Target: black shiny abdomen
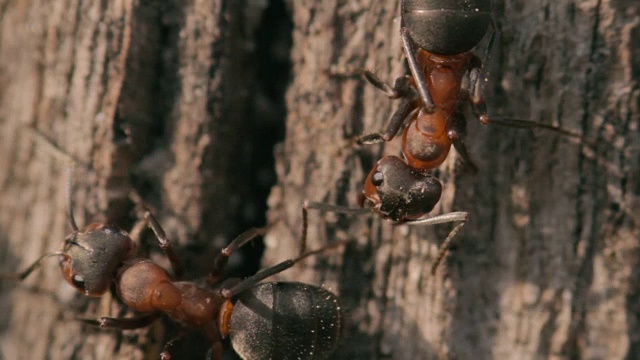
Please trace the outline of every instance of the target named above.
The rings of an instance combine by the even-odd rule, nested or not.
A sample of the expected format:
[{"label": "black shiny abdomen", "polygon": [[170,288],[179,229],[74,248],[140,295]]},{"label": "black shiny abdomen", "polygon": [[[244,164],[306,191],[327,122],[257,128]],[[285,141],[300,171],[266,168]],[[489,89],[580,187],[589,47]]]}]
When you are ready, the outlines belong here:
[{"label": "black shiny abdomen", "polygon": [[421,48],[435,54],[444,55],[460,54],[469,51],[481,41],[491,24],[491,5],[490,0],[402,0],[402,20],[414,42]]},{"label": "black shiny abdomen", "polygon": [[235,304],[230,323],[230,338],[234,349],[244,359],[326,359],[337,346],[343,328],[343,315],[336,296],[323,288],[295,282],[261,283],[242,293]]}]

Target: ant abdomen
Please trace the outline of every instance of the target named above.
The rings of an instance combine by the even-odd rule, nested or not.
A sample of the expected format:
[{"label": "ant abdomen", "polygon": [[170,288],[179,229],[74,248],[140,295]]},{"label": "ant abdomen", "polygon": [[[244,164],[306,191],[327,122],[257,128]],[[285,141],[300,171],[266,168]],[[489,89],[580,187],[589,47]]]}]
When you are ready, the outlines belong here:
[{"label": "ant abdomen", "polygon": [[326,289],[297,282],[274,282],[259,284],[242,293],[234,305],[230,320],[229,335],[234,349],[243,359],[325,359],[334,351],[343,330],[343,315],[337,297]]},{"label": "ant abdomen", "polygon": [[458,54],[469,51],[480,42],[491,22],[491,7],[490,0],[457,1],[445,0],[403,0],[402,7],[402,18],[411,37],[419,47],[433,53],[444,55]]}]

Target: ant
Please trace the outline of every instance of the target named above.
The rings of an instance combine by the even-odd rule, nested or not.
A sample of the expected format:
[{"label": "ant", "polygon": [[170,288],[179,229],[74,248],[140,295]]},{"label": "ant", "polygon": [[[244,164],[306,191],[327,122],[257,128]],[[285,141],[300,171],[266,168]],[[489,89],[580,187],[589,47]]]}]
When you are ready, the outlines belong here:
[{"label": "ant", "polygon": [[347,214],[366,214],[372,212],[377,214],[383,219],[392,221],[396,224],[419,225],[432,225],[455,222],[460,222],[449,233],[439,248],[436,258],[431,268],[431,273],[434,275],[439,265],[446,255],[451,243],[468,219],[468,213],[460,211],[446,213],[434,216],[428,216],[440,199],[442,190],[442,185],[436,177],[423,174],[412,169],[402,160],[395,156],[385,156],[377,162],[366,178],[364,189],[358,200],[359,208],[352,208],[317,202],[304,202],[304,209],[312,209]]},{"label": "ant", "polygon": [[289,358],[307,359],[326,358],[332,353],[341,337],[344,324],[343,314],[336,295],[323,288],[297,282],[260,282],[289,268],[304,258],[321,252],[335,245],[304,253],[306,238],[306,213],[303,212],[302,248],[298,257],[286,260],[245,279],[227,279],[224,275],[229,257],[238,249],[266,232],[267,227],[250,229],[237,237],[216,256],[213,267],[202,285],[182,280],[184,268],[160,224],[144,205],[144,226],[148,226],[156,236],[159,246],[170,261],[174,276],[149,259],[136,257],[137,245],[126,231],[111,225],[93,223],[81,230],[76,224],[72,209],[72,182],[70,174],[67,184],[68,220],[73,232],[66,237],[62,250],[43,255],[22,272],[10,276],[21,282],[41,265],[43,259],[54,256],[58,257],[64,280],[88,297],[101,297],[114,284],[117,295],[128,308],[144,314],[131,318],[117,318],[81,319],[84,323],[105,328],[125,330],[146,327],[159,318],[163,313],[182,325],[183,329],[179,336],[168,341],[160,355],[161,359],[170,359],[173,345],[183,337],[186,328],[192,328],[202,333],[211,345],[207,358],[222,359],[222,339],[228,337],[235,351],[244,359]]},{"label": "ant", "polygon": [[[473,114],[483,124],[493,124],[521,128],[542,128],[589,143],[580,134],[555,126],[522,119],[489,117],[480,89],[482,68],[493,45],[497,31],[492,16],[490,0],[463,1],[403,0],[401,6],[401,37],[404,51],[411,75],[397,78],[393,87],[383,82],[373,72],[364,71],[365,79],[393,99],[404,99],[392,117],[384,132],[365,135],[357,140],[361,145],[391,141],[404,125],[408,123],[402,134],[402,152],[407,163],[412,168],[423,173],[440,166],[447,156],[452,144],[473,172],[477,172],[477,167],[471,159],[464,143],[466,132],[466,120],[464,114],[464,103],[470,103]],[[491,24],[493,28],[483,61],[471,51],[483,38]]]},{"label": "ant", "polygon": [[[442,186],[439,180],[427,173],[442,164],[447,157],[452,144],[474,173],[478,168],[471,159],[464,143],[466,132],[466,119],[464,115],[464,105],[470,102],[473,114],[483,123],[525,128],[542,128],[585,141],[580,135],[558,127],[526,120],[489,117],[480,91],[482,67],[493,45],[496,31],[492,16],[490,0],[461,1],[429,0],[401,0],[401,36],[403,48],[410,70],[410,76],[406,75],[396,79],[393,86],[386,84],[370,71],[363,72],[365,79],[392,99],[403,99],[383,132],[363,135],[356,141],[360,144],[371,144],[391,141],[405,124],[402,136],[402,159],[396,156],[386,156],[379,160],[366,178],[364,188],[358,202],[363,209],[353,209],[321,203],[307,203],[308,208],[343,213],[359,213],[371,210],[384,218],[398,223],[429,225],[451,222],[461,222],[451,230],[440,247],[438,255],[431,269],[432,275],[444,257],[451,242],[468,219],[468,212],[451,212],[432,217],[428,216],[441,197]],[[471,51],[484,37],[491,24],[493,29],[483,61]]]}]

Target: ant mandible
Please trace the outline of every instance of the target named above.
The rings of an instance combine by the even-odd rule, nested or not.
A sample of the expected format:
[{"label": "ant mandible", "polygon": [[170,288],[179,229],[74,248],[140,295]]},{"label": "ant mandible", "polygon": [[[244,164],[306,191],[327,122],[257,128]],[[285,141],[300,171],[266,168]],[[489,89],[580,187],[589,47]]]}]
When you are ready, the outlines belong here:
[{"label": "ant mandible", "polygon": [[[240,235],[219,253],[214,261],[212,270],[205,279],[206,287],[193,282],[181,280],[184,269],[159,223],[151,213],[145,209],[144,222],[154,233],[162,250],[169,260],[174,273],[173,278],[160,266],[145,258],[136,257],[136,244],[127,232],[114,226],[94,223],[81,230],[76,224],[72,209],[70,175],[67,184],[67,202],[69,222],[73,232],[65,238],[63,250],[43,255],[24,271],[10,276],[21,281],[39,267],[43,259],[54,256],[59,258],[61,270],[66,281],[86,296],[99,297],[105,294],[113,283],[119,298],[131,309],[145,314],[131,318],[118,318],[82,319],[84,323],[101,327],[125,330],[147,327],[164,313],[185,328],[192,328],[202,333],[211,344],[207,357],[222,358],[222,339],[228,336],[235,351],[244,359],[288,358],[305,359],[320,359],[328,357],[336,347],[342,333],[343,315],[336,295],[323,288],[297,282],[260,282],[264,279],[287,269],[306,257],[325,251],[328,247],[304,253],[306,233],[306,211],[303,211],[302,252],[297,258],[286,260],[245,279],[225,279],[224,275],[229,256],[256,237],[265,233],[267,228],[251,229]],[[170,359],[172,346],[184,335],[179,336],[167,342],[161,354],[161,359]],[[231,286],[221,285],[222,280],[236,284]]]}]

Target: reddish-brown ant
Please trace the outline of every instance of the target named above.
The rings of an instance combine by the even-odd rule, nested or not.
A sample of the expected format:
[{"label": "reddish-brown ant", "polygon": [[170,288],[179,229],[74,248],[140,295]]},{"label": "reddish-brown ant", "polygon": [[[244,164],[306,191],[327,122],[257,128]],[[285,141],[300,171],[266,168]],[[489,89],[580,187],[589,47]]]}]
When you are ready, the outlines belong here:
[{"label": "reddish-brown ant", "polygon": [[[489,54],[495,37],[495,26],[492,18],[490,0],[461,1],[439,0],[403,0],[401,7],[401,38],[411,75],[397,78],[393,86],[386,84],[370,71],[364,71],[365,79],[394,99],[402,99],[401,104],[391,118],[384,132],[365,135],[357,139],[361,145],[391,141],[406,122],[402,137],[402,151],[404,159],[394,156],[384,156],[370,172],[365,181],[364,189],[359,201],[360,205],[377,213],[382,217],[400,223],[430,225],[448,222],[460,222],[449,234],[441,246],[432,268],[433,273],[445,255],[450,242],[468,219],[468,212],[453,212],[431,217],[427,216],[440,199],[441,187],[440,181],[426,173],[441,165],[447,157],[452,144],[473,171],[477,171],[476,165],[472,162],[465,145],[466,123],[463,106],[470,102],[474,115],[484,124],[493,124],[525,128],[542,128],[585,141],[582,136],[555,126],[517,119],[495,119],[488,116],[480,91],[480,78],[484,62],[470,51],[483,39],[490,25],[494,27],[487,49]],[[308,203],[308,207],[321,210],[347,213],[362,212],[364,209],[352,209],[320,203]]]},{"label": "reddish-brown ant", "polygon": [[[286,358],[317,359],[328,357],[338,344],[343,328],[343,316],[337,297],[327,289],[296,282],[260,282],[266,278],[286,270],[304,258],[329,248],[303,253],[295,259],[289,259],[245,279],[224,279],[228,258],[238,249],[266,231],[266,228],[252,229],[240,235],[219,253],[215,259],[212,270],[202,286],[190,281],[182,281],[183,267],[159,223],[149,211],[145,209],[144,222],[154,233],[162,250],[167,256],[173,269],[174,277],[149,259],[136,257],[136,244],[127,232],[116,227],[102,224],[90,224],[81,230],[76,224],[72,209],[70,179],[67,188],[68,218],[73,232],[67,236],[62,250],[42,256],[24,271],[10,276],[22,281],[39,266],[44,258],[58,256],[64,279],[85,295],[95,297],[103,296],[114,283],[118,297],[131,309],[145,314],[131,318],[116,318],[84,319],[83,322],[103,328],[134,329],[148,326],[164,313],[184,327],[194,329],[202,333],[211,344],[208,356],[222,359],[222,339],[228,336],[235,351],[244,359]],[[171,340],[165,345],[160,357],[167,360],[178,337]],[[304,212],[302,243],[303,250],[306,234],[306,212]]]},{"label": "reddish-brown ant", "polygon": [[[589,143],[580,135],[556,126],[526,120],[507,118],[489,118],[480,90],[482,65],[486,63],[470,51],[478,44],[492,23],[490,0],[460,1],[436,0],[403,0],[401,8],[401,37],[411,76],[398,78],[393,87],[386,84],[370,71],[365,71],[365,78],[392,99],[403,98],[402,103],[392,117],[384,132],[365,135],[359,139],[359,143],[376,143],[393,139],[404,123],[408,123],[403,132],[402,141],[402,152],[409,166],[416,171],[425,172],[438,167],[445,160],[452,144],[473,171],[477,169],[468,154],[463,140],[466,130],[466,120],[463,113],[464,103],[470,103],[474,114],[482,124],[492,124],[523,128],[540,128],[553,131]],[[494,42],[496,29],[495,25],[487,47],[486,58]]]}]

